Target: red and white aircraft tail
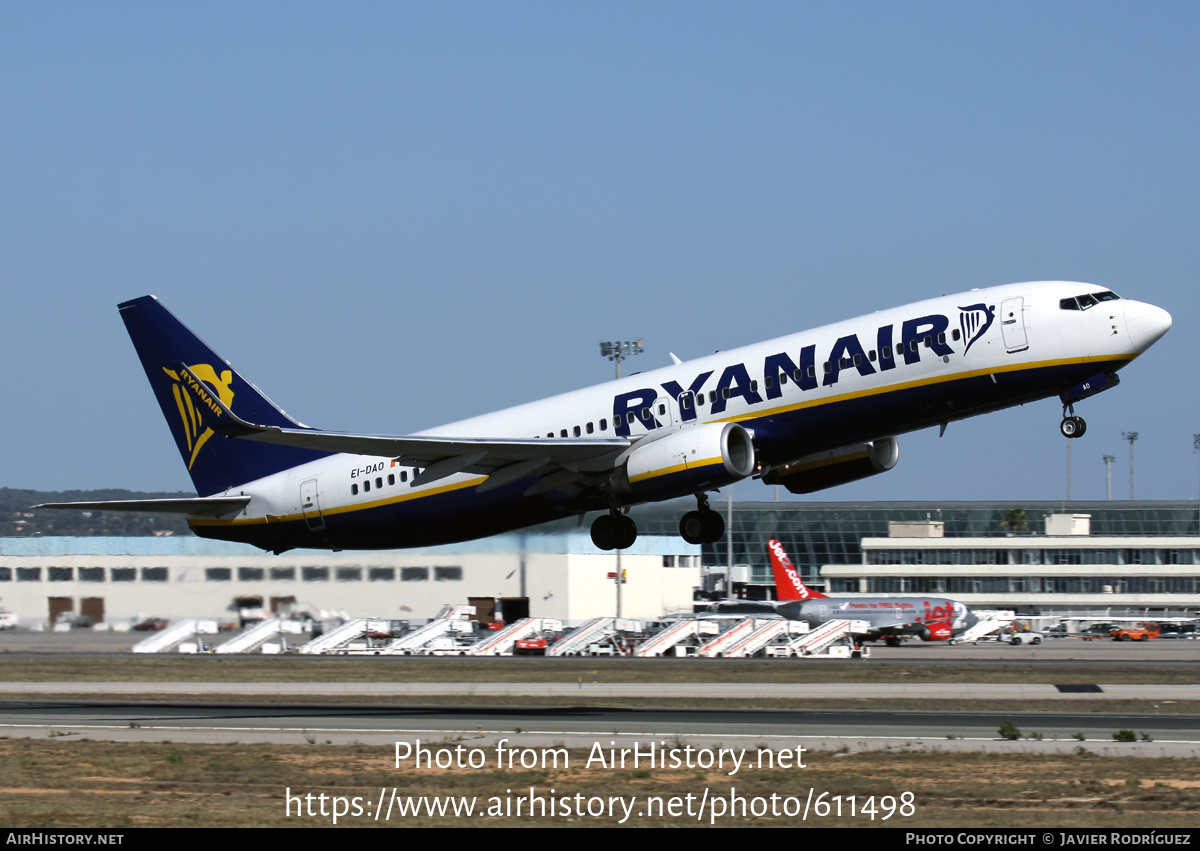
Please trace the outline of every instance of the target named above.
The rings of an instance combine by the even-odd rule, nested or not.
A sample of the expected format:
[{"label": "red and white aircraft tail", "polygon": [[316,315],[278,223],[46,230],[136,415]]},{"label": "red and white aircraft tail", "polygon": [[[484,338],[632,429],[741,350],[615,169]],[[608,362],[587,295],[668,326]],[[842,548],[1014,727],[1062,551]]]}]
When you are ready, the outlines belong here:
[{"label": "red and white aircraft tail", "polygon": [[811,590],[803,582],[780,542],[772,538],[768,543],[768,547],[773,574],[775,582],[777,599],[781,601],[803,600],[821,598],[828,596]]}]

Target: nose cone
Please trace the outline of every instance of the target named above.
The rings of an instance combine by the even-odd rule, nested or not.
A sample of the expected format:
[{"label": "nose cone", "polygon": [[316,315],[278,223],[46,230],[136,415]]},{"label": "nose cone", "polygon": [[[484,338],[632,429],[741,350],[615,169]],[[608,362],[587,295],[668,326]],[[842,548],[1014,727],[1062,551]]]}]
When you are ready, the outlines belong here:
[{"label": "nose cone", "polygon": [[1167,332],[1172,324],[1172,316],[1161,308],[1147,303],[1135,301],[1126,301],[1124,307],[1127,332],[1136,351],[1140,353],[1147,349]]}]

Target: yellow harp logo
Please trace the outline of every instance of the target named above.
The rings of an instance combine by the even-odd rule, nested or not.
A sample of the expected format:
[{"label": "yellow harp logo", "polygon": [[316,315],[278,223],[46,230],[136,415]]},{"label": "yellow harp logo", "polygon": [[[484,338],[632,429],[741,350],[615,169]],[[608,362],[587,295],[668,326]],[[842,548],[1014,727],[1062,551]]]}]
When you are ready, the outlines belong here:
[{"label": "yellow harp logo", "polygon": [[[200,400],[207,400],[208,388],[195,386],[190,377],[164,367],[164,371],[175,383],[171,389],[181,418],[189,452],[188,469],[192,467],[200,449],[213,434],[212,429],[204,426],[199,406],[193,403],[191,396],[195,394]],[[212,366],[207,364],[197,364],[188,367],[201,381],[215,389],[222,403],[227,407],[231,405],[234,394],[231,388],[232,372],[227,369],[218,374]],[[210,402],[207,407],[219,416],[221,411]]]}]

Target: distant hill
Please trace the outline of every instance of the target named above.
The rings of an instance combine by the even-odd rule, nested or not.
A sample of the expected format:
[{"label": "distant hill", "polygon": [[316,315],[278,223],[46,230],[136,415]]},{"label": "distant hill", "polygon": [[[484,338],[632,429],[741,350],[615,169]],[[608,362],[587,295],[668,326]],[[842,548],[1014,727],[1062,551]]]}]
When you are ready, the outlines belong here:
[{"label": "distant hill", "polygon": [[195,493],[151,493],[112,489],[84,491],[47,492],[21,489],[0,488],[0,536],[14,537],[53,536],[127,536],[192,535],[185,519],[178,515],[139,513],[49,510],[30,511],[30,506],[47,502],[59,502],[194,497]]}]

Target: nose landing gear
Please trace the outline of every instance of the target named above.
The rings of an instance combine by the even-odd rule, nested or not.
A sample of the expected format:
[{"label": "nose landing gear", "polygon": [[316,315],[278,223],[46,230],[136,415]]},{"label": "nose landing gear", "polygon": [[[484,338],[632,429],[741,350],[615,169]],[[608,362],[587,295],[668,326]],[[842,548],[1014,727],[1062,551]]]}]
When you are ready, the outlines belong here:
[{"label": "nose landing gear", "polygon": [[1074,415],[1073,405],[1064,405],[1063,414],[1063,418],[1060,424],[1060,431],[1063,436],[1069,438],[1078,438],[1083,436],[1086,431],[1086,423],[1082,417]]}]

